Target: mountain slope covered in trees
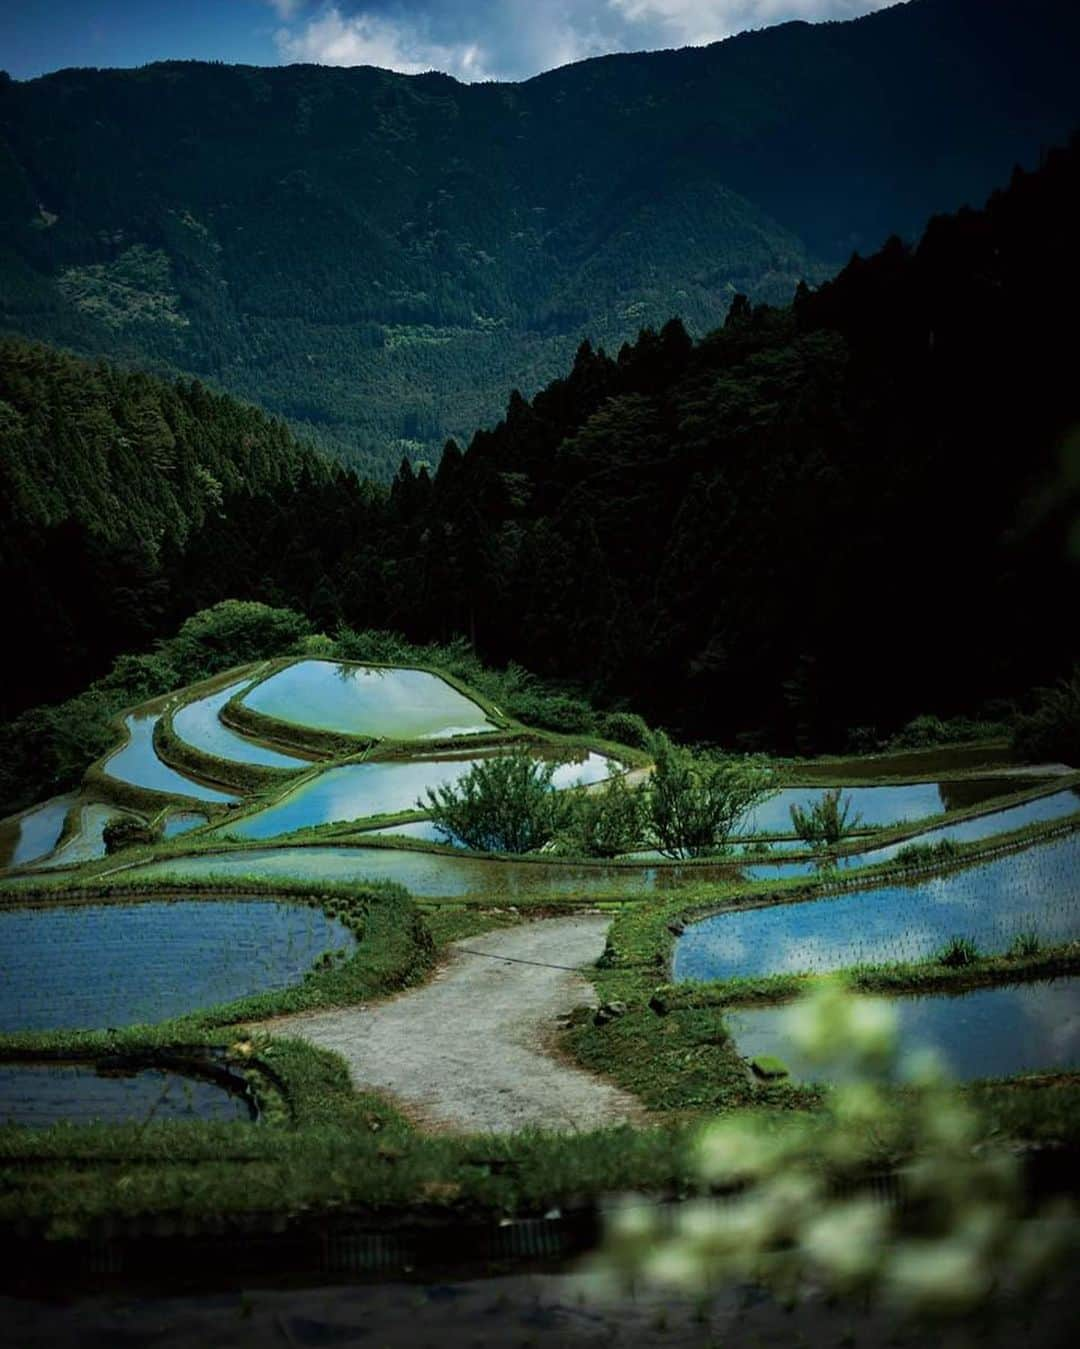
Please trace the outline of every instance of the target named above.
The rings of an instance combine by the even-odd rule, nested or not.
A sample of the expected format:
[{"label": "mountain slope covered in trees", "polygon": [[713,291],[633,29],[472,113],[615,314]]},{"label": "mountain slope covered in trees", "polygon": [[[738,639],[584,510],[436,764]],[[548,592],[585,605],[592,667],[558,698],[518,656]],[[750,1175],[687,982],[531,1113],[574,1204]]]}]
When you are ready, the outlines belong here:
[{"label": "mountain slope covered in trees", "polygon": [[165,371],[186,371],[256,401],[356,464],[382,475],[402,455],[435,458],[447,433],[461,437],[497,415],[511,386],[530,393],[565,367],[583,336],[610,348],[677,313],[695,334],[717,325],[734,293],[785,303],[801,277],[817,282],[894,231],[914,238],[932,212],[983,199],[993,185],[1080,125],[1080,14],[1072,0],[913,0],[852,23],[784,25],[700,49],[598,58],[515,85],[462,85],[443,75],[406,77],[368,68],[255,68],[171,62],[132,71],[69,70],[25,83],[0,80],[0,328]]},{"label": "mountain slope covered in trees", "polygon": [[[213,428],[249,425],[281,445],[290,472],[231,489],[149,561],[137,538],[68,537],[24,514],[6,522],[2,578],[23,638],[10,661],[23,706],[37,700],[27,664],[52,674],[54,692],[74,692],[115,653],[230,595],[299,607],[322,629],[393,627],[418,640],[466,635],[489,662],[515,660],[552,678],[586,686],[602,704],[626,702],[691,736],[787,749],[839,748],[858,725],[889,731],[920,711],[958,712],[1054,679],[1076,658],[1077,565],[1065,543],[1077,506],[1058,485],[1062,448],[1080,445],[1080,397],[1075,378],[1075,315],[1080,307],[1080,146],[1073,144],[993,196],[986,208],[934,219],[916,249],[895,240],[783,309],[736,301],[724,327],[696,344],[676,320],[609,357],[583,344],[569,373],[529,401],[515,393],[502,423],[476,434],[465,452],[450,444],[434,477],[404,465],[388,492],[339,469],[321,474],[285,433],[249,409],[176,391],[201,437]],[[92,669],[57,615],[92,632],[96,614],[132,615],[138,634],[103,633]],[[30,349],[42,379],[66,388],[65,359]],[[78,456],[84,442],[68,437],[66,455]]]}]

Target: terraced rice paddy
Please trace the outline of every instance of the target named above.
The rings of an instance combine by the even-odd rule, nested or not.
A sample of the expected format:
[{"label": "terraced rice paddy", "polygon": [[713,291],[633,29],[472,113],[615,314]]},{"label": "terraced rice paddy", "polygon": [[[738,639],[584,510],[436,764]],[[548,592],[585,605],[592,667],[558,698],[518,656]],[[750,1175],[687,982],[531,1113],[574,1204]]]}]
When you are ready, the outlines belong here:
[{"label": "terraced rice paddy", "polygon": [[309,760],[274,749],[234,732],[219,719],[220,711],[227,701],[242,690],[249,682],[245,678],[180,708],[173,716],[172,723],[175,734],[188,745],[205,753],[230,762],[297,770],[308,766]]},{"label": "terraced rice paddy", "polygon": [[298,880],[353,882],[365,880],[394,880],[419,897],[477,897],[499,903],[536,895],[631,895],[678,888],[686,884],[731,877],[731,867],[630,867],[501,861],[395,849],[327,846],[260,849],[182,857],[143,866],[126,874],[132,879],[190,881],[283,878]]},{"label": "terraced rice paddy", "polygon": [[160,1069],[146,1068],[130,1074],[99,1074],[93,1065],[65,1063],[0,1063],[0,1125],[42,1127],[61,1122],[84,1123],[98,1122],[109,1123],[196,1119],[218,1121],[250,1121],[253,1116],[245,1098],[207,1080]]},{"label": "terraced rice paddy", "polygon": [[[1049,823],[1080,812],[1080,790],[1070,788],[1017,805],[925,831],[911,838],[833,859],[833,864],[842,869],[858,868],[890,860],[911,843],[934,844],[948,839],[958,843],[979,841],[1039,823]],[[772,864],[767,862],[748,863],[741,869],[748,878],[758,880],[813,874],[818,868],[813,860]]]},{"label": "terraced rice paddy", "polygon": [[[954,997],[942,994],[889,999],[897,1018],[899,1048],[903,1054],[926,1048],[934,1050],[952,1077],[963,1081],[1025,1073],[1080,1068],[1080,980],[1072,979],[981,989]],[[741,1055],[750,1058],[765,1055],[779,1057],[794,1078],[805,1081],[823,1079],[842,1080],[851,1074],[824,1071],[799,1049],[788,1028],[796,1012],[789,1006],[735,1010],[724,1017]]]},{"label": "terraced rice paddy", "polygon": [[[852,814],[860,815],[862,827],[885,827],[938,815],[950,810],[1014,793],[1019,789],[1016,780],[1007,776],[965,780],[960,792],[954,783],[923,782],[897,785],[847,787],[843,789],[843,797],[851,802]],[[749,813],[740,824],[739,834],[789,834],[793,832],[790,809],[794,805],[806,810],[821,799],[824,789],[819,787],[782,788],[776,795]]]},{"label": "terraced rice paddy", "polygon": [[124,719],[129,735],[129,741],[113,753],[103,765],[103,771],[109,776],[138,787],[177,796],[184,796],[215,803],[228,803],[238,801],[238,797],[203,785],[169,767],[157,756],[153,743],[154,728],[159,718],[157,714],[132,714]]},{"label": "terraced rice paddy", "polygon": [[[274,804],[248,817],[230,822],[219,831],[233,837],[263,839],[318,825],[414,810],[427,789],[458,782],[478,760],[425,758],[417,761],[379,762],[341,765],[314,775]],[[559,766],[553,779],[553,786],[566,787],[576,782],[591,783],[610,776],[614,768],[610,760],[594,753],[579,762]]]},{"label": "terraced rice paddy", "polygon": [[677,940],[674,958],[674,978],[706,980],[777,973],[820,972],[859,964],[922,960],[936,953],[954,934],[973,939],[983,953],[1003,952],[1020,933],[1035,932],[1045,944],[1070,940],[1080,935],[1080,831],[971,867],[918,882],[852,891],[836,897],[727,912],[692,924]]},{"label": "terraced rice paddy", "polygon": [[323,951],[354,948],[356,940],[344,926],[311,907],[267,900],[183,901],[12,909],[0,911],[0,1031],[101,1028],[153,1022],[299,982]]},{"label": "terraced rice paddy", "polygon": [[164,821],[163,830],[163,837],[167,839],[178,836],[205,825],[208,821],[206,816],[197,812],[175,811],[170,813]]},{"label": "terraced rice paddy", "polygon": [[43,869],[77,864],[105,856],[106,852],[104,837],[105,827],[112,821],[125,816],[125,812],[103,802],[89,802],[79,806],[78,829],[60,847],[36,865]]},{"label": "terraced rice paddy", "polygon": [[479,706],[438,676],[415,669],[344,665],[329,661],[307,660],[292,664],[255,687],[243,700],[250,709],[281,721],[325,731],[371,737],[406,739],[442,738],[494,730]]},{"label": "terraced rice paddy", "polygon": [[58,796],[0,823],[0,867],[26,866],[46,856],[53,851],[61,835],[67,814],[76,799],[74,793]]}]

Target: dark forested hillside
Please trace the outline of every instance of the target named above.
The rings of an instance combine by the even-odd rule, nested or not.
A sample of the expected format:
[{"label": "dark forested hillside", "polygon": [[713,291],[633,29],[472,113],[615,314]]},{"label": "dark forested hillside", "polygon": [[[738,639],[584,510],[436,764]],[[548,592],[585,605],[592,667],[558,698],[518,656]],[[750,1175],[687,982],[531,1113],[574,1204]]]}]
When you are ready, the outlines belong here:
[{"label": "dark forested hillside", "polygon": [[14,647],[6,663],[1,706],[6,712],[77,689],[119,650],[146,645],[175,615],[169,578],[193,536],[247,495],[270,494],[283,501],[333,477],[322,457],[297,443],[282,423],[193,383],[174,384],[67,356],[38,345],[11,339],[0,341],[0,575]]},{"label": "dark forested hillside", "polygon": [[[1066,670],[1076,655],[1077,563],[1065,543],[1078,506],[1059,485],[1063,450],[1080,445],[1075,316],[1080,308],[1080,145],[1073,144],[993,197],[985,209],[936,218],[914,249],[895,239],[815,291],[801,286],[791,307],[756,306],[737,298],[723,328],[695,344],[677,320],[609,356],[583,344],[569,373],[529,401],[514,393],[503,422],[474,436],[465,453],[451,443],[435,475],[404,465],[388,493],[342,471],[320,476],[278,427],[227,401],[13,347],[7,361],[40,372],[35,402],[52,408],[79,369],[93,388],[157,389],[174,401],[165,417],[178,441],[183,412],[197,441],[217,426],[233,444],[247,433],[281,447],[290,469],[241,486],[211,463],[224,488],[218,509],[200,509],[202,475],[192,470],[173,547],[102,550],[108,527],[70,539],[63,524],[34,535],[48,499],[5,527],[4,591],[14,597],[27,660],[58,651],[65,693],[79,687],[66,646],[69,624],[91,645],[102,614],[112,654],[229,595],[300,607],[321,627],[397,627],[415,640],[467,635],[487,661],[514,660],[699,737],[790,749],[841,748],[855,726],[888,731],[921,711],[973,711],[982,700],[1013,696]],[[58,465],[82,451],[72,407]],[[136,624],[121,642],[111,624]]]},{"label": "dark forested hillside", "polygon": [[785,302],[800,278],[819,282],[857,250],[872,251],[893,231],[915,238],[932,212],[982,200],[993,185],[1080,125],[1080,14],[1073,0],[914,0],[849,24],[785,25],[701,49],[593,59],[518,85],[462,85],[443,75],[404,77],[373,69],[251,68],[174,62],[131,71],[65,71],[23,84],[0,79],[0,327],[86,352],[194,375],[259,402],[353,462],[380,474],[404,453],[435,459],[447,434],[463,436],[498,414],[510,386],[530,393],[565,367],[583,336],[609,348],[678,312],[694,334],[716,326],[736,291],[756,301]]}]

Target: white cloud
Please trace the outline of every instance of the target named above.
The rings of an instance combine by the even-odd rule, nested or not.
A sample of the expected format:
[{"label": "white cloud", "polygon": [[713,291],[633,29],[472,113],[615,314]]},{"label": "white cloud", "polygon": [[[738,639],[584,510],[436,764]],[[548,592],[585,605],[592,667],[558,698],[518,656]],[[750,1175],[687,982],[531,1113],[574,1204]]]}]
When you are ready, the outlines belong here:
[{"label": "white cloud", "polygon": [[710,43],[743,30],[793,19],[847,19],[895,4],[898,0],[468,0],[328,0],[316,10],[304,0],[266,0],[281,13],[284,25],[276,35],[277,47],[286,61],[348,66],[368,64],[411,74],[437,69],[465,81],[492,79],[515,80],[602,53]]},{"label": "white cloud", "polygon": [[277,46],[288,61],[339,66],[371,65],[409,75],[438,69],[468,82],[492,78],[486,67],[487,55],[478,42],[447,44],[431,40],[421,27],[365,12],[344,16],[336,6],[332,6],[310,21],[300,32],[283,29],[276,36]]}]

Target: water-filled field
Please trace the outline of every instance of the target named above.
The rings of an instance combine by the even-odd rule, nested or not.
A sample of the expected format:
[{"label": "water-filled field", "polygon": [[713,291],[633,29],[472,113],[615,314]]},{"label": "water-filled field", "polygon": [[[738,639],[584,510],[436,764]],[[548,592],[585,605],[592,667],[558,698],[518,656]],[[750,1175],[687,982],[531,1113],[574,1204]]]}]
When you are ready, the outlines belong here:
[{"label": "water-filled field", "polygon": [[161,1020],[267,990],[284,988],[300,981],[322,952],[356,946],[350,931],[315,908],[267,900],[184,900],[0,910],[0,1031],[66,1028],[95,1029]]},{"label": "water-filled field", "polygon": [[163,830],[163,838],[172,838],[183,834],[207,824],[207,817],[201,813],[188,811],[175,811],[170,813],[164,821]]},{"label": "water-filled field", "polygon": [[65,1063],[0,1063],[0,1125],[41,1127],[61,1122],[88,1123],[144,1122],[183,1119],[223,1121],[251,1121],[251,1112],[245,1098],[205,1079],[150,1067],[127,1075],[99,1074],[93,1065]]},{"label": "water-filled field", "polygon": [[80,805],[77,831],[68,838],[65,843],[38,864],[42,869],[76,864],[105,856],[104,829],[112,820],[125,817],[125,812],[102,802],[90,802]]},{"label": "water-filled field", "polygon": [[236,802],[238,797],[203,785],[169,767],[157,755],[153,745],[153,732],[159,717],[155,714],[131,715],[124,719],[129,734],[129,741],[110,756],[102,767],[107,775],[141,788],[218,803]]},{"label": "water-filled field", "polygon": [[219,720],[220,709],[249,682],[246,678],[186,705],[174,714],[172,724],[176,735],[187,744],[207,754],[231,762],[289,769],[301,769],[310,762],[298,756],[276,750],[234,732]]},{"label": "water-filled field", "polygon": [[286,722],[331,732],[386,738],[417,739],[452,736],[493,730],[493,726],[479,706],[436,675],[412,669],[344,665],[329,661],[307,660],[292,664],[255,687],[242,701],[254,711]]},{"label": "water-filled field", "polygon": [[[926,1048],[934,1049],[952,1077],[962,1081],[1032,1072],[1080,1068],[1080,980],[1072,979],[982,989],[956,996],[940,994],[889,999],[897,1018],[899,1048],[903,1054]],[[797,1012],[790,1006],[734,1010],[724,1017],[741,1055],[750,1058],[767,1054],[781,1059],[793,1077],[805,1081],[828,1078],[839,1081],[848,1074],[826,1071],[805,1056],[791,1037],[789,1026]]]},{"label": "water-filled field", "polygon": [[[234,837],[262,839],[317,825],[414,810],[427,789],[458,782],[478,760],[425,758],[420,760],[347,764],[321,772],[307,780],[272,805],[244,819],[231,821],[219,831]],[[582,762],[560,765],[553,779],[553,786],[564,787],[578,782],[589,783],[605,779],[618,767],[602,756],[590,753]]]},{"label": "water-filled field", "polygon": [[73,793],[55,797],[24,812],[20,816],[0,822],[0,867],[15,867],[28,865],[49,854],[55,848],[63,829],[65,819],[76,798]]},{"label": "water-filled field", "polygon": [[[917,820],[1017,792],[1024,785],[1011,778],[1001,776],[966,780],[959,792],[955,783],[924,782],[896,785],[847,787],[842,789],[843,800],[850,801],[852,818],[858,814],[862,827],[888,827],[907,820]],[[794,787],[782,789],[773,797],[749,813],[739,824],[739,834],[789,834],[794,831],[789,809],[794,805],[806,810],[821,799],[826,789],[819,787]]]},{"label": "water-filled field", "polygon": [[[957,843],[978,841],[1014,831],[1032,824],[1053,822],[1080,811],[1080,789],[1070,788],[1017,805],[924,831],[912,838],[836,858],[832,862],[841,869],[857,868],[890,860],[911,843],[934,844],[949,839]],[[816,863],[811,860],[771,864],[767,862],[748,863],[742,868],[745,875],[752,879],[779,879],[790,876],[813,874],[817,869]]]},{"label": "water-filled field", "polygon": [[835,897],[722,913],[690,925],[675,944],[674,978],[709,980],[734,976],[824,971],[858,964],[920,960],[935,954],[954,934],[971,938],[984,953],[1003,952],[1018,934],[1033,931],[1047,944],[1080,936],[1080,831],[977,865],[913,883],[852,891]]},{"label": "water-filled field", "polygon": [[695,882],[731,878],[731,867],[628,867],[502,861],[392,849],[324,846],[261,849],[178,858],[143,866],[127,874],[132,878],[155,880],[167,877],[186,882],[219,878],[233,880],[239,878],[335,881],[389,880],[398,882],[419,897],[485,897],[497,902],[542,894],[601,894],[630,895],[677,888]]}]

